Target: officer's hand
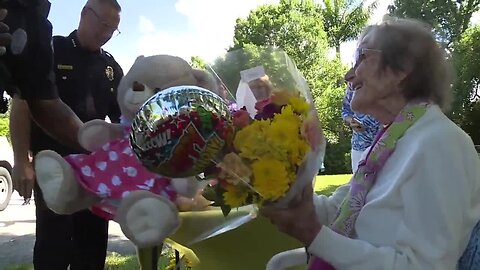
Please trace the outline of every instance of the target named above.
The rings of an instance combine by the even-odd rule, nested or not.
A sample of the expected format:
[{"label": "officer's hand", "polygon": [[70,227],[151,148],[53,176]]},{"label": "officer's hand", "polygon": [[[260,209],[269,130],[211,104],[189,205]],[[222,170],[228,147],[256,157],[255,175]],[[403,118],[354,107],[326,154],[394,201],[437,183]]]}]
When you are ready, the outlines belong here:
[{"label": "officer's hand", "polygon": [[10,44],[12,38],[10,34],[9,32],[8,34],[9,29],[8,25],[3,22],[3,21],[7,15],[8,11],[5,9],[0,9],[0,55],[4,55],[6,51],[6,47]]},{"label": "officer's hand", "polygon": [[13,168],[12,177],[14,188],[20,195],[26,199],[31,198],[34,185],[35,181],[35,174],[32,161],[27,160],[23,162],[16,162]]}]

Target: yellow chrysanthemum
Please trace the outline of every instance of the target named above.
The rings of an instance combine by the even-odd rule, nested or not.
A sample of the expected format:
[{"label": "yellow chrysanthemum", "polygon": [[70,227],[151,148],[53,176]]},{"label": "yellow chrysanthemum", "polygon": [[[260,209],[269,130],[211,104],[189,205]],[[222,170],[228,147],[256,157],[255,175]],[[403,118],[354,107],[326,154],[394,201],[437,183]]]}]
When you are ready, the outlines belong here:
[{"label": "yellow chrysanthemum", "polygon": [[254,131],[261,132],[267,128],[268,128],[269,125],[271,121],[267,119],[268,120],[257,120],[252,123],[252,124],[248,126]]},{"label": "yellow chrysanthemum", "polygon": [[291,169],[288,173],[288,176],[289,184],[291,184],[295,181],[297,176],[296,174],[297,173],[292,170]]},{"label": "yellow chrysanthemum", "polygon": [[288,144],[299,136],[299,123],[286,120],[279,120],[273,122],[266,131],[265,135],[267,139],[273,141],[278,142],[282,144]]},{"label": "yellow chrysanthemum", "polygon": [[237,132],[234,139],[234,146],[237,150],[242,151],[242,148],[256,142],[263,137],[262,136],[262,135],[265,129],[267,129],[270,121],[266,121],[262,120],[263,121],[255,121],[250,124]]},{"label": "yellow chrysanthemum", "polygon": [[275,115],[273,121],[286,121],[290,122],[290,124],[300,125],[301,120],[299,116],[294,112],[294,108],[290,105],[286,105],[288,106],[283,107],[281,113]]},{"label": "yellow chrysanthemum", "polygon": [[308,103],[303,98],[294,96],[289,99],[288,104],[292,105],[293,108],[296,113],[304,115],[309,111],[310,107]]},{"label": "yellow chrysanthemum", "polygon": [[253,160],[261,158],[264,154],[269,152],[270,150],[266,144],[265,146],[265,132],[269,127],[270,121],[263,121],[255,121],[248,126],[240,130],[236,135],[234,141],[234,148],[238,151],[240,156],[248,159]]},{"label": "yellow chrysanthemum", "polygon": [[253,130],[248,126],[240,130],[235,134],[234,141],[234,146],[237,150],[241,151],[242,148],[246,146],[247,144],[253,140],[255,140],[256,134],[255,134],[249,130]]},{"label": "yellow chrysanthemum", "polygon": [[239,154],[241,157],[246,159],[250,161],[252,161],[260,159],[266,156],[270,156],[272,149],[271,145],[265,143],[265,141],[256,145],[252,145],[248,147],[245,147]]},{"label": "yellow chrysanthemum", "polygon": [[245,188],[239,185],[227,185],[225,188],[226,191],[223,193],[223,197],[225,204],[229,205],[232,208],[240,207],[240,206],[244,205],[248,196],[248,190]]},{"label": "yellow chrysanthemum", "polygon": [[266,200],[275,200],[281,197],[288,191],[289,185],[288,173],[285,164],[275,159],[266,158],[254,162],[252,165],[253,175],[253,186],[256,191]]},{"label": "yellow chrysanthemum", "polygon": [[288,150],[290,158],[289,160],[290,164],[294,166],[298,166],[302,164],[305,159],[306,155],[310,149],[310,147],[307,141],[303,139],[299,138],[296,140],[291,142],[288,146]]}]

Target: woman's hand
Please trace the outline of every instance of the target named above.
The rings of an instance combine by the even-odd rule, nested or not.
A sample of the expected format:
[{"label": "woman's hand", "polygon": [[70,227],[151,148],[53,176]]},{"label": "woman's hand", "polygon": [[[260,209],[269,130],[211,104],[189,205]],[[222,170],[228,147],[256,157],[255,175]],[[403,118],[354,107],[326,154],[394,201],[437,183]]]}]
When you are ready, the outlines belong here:
[{"label": "woman's hand", "polygon": [[272,206],[268,206],[261,209],[260,213],[271,221],[271,223],[276,225],[279,230],[295,238],[303,243],[308,247],[312,242],[320,231],[322,226],[319,222],[316,215],[315,207],[313,203],[313,189],[312,185],[307,185],[299,196],[291,202],[288,208],[284,209],[276,208]]}]

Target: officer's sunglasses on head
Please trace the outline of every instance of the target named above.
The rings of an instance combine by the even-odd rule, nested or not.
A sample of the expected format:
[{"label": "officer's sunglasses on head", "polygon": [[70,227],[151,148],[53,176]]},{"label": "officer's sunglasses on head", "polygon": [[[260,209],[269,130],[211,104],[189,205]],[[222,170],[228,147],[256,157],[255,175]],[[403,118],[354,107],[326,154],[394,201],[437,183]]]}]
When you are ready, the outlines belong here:
[{"label": "officer's sunglasses on head", "polygon": [[121,31],[116,26],[112,26],[103,20],[102,20],[98,14],[93,8],[89,7],[86,8],[91,11],[95,16],[100,23],[105,29],[109,29],[112,33],[112,37],[115,37],[121,34]]}]

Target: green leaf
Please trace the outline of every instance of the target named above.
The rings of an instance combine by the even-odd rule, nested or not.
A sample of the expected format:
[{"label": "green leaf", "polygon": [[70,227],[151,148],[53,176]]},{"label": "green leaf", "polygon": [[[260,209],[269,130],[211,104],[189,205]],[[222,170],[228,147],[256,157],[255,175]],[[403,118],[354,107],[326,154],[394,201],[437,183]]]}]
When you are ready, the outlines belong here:
[{"label": "green leaf", "polygon": [[228,215],[231,211],[231,207],[227,205],[223,204],[221,207],[222,212],[225,217],[228,216]]},{"label": "green leaf", "polygon": [[212,187],[206,187],[203,192],[202,194],[204,198],[210,201],[216,201],[218,197],[217,193],[216,193],[214,188]]}]

